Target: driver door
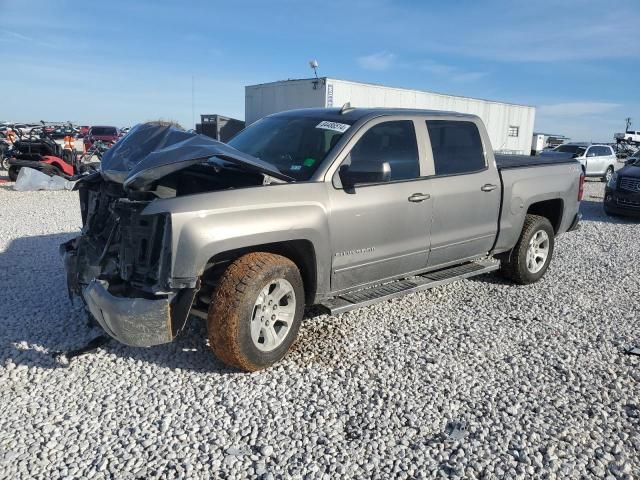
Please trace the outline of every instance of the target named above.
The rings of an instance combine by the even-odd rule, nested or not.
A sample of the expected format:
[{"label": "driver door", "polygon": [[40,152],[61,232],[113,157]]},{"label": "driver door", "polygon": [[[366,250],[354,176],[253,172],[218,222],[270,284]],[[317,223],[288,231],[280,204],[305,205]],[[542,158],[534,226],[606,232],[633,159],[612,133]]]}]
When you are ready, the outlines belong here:
[{"label": "driver door", "polygon": [[[332,259],[331,290],[337,292],[373,283],[426,268],[428,256],[431,217],[430,180],[421,177],[421,165],[414,120],[375,120],[372,126],[351,141],[352,147],[342,160],[341,166],[333,177],[333,185],[328,184],[330,209],[329,220],[333,255]],[[360,183],[350,186],[343,182],[345,166],[355,169],[363,166],[373,169],[370,178],[363,176]],[[384,172],[384,178],[376,176],[376,172]]]}]

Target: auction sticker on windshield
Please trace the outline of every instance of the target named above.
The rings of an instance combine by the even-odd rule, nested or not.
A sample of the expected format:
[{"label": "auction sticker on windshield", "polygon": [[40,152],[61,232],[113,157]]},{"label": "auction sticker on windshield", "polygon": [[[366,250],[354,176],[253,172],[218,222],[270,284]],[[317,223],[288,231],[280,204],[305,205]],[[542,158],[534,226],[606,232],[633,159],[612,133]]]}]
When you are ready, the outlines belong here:
[{"label": "auction sticker on windshield", "polygon": [[322,121],[315,127],[322,129],[335,131],[343,133],[351,126],[349,124],[345,124],[336,122],[326,121]]}]

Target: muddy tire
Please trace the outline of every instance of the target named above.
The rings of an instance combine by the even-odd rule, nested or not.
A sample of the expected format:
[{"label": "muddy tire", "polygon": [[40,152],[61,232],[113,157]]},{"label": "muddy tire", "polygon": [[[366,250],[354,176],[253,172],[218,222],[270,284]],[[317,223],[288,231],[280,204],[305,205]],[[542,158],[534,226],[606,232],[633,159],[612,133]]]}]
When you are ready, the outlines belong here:
[{"label": "muddy tire", "polygon": [[526,215],[522,231],[520,237],[508,259],[504,259],[501,264],[501,273],[514,282],[522,285],[537,282],[546,272],[553,254],[555,233],[551,224],[547,218],[536,215]]},{"label": "muddy tire", "polygon": [[226,364],[245,371],[255,371],[268,367],[282,359],[296,339],[303,314],[305,297],[302,279],[299,270],[291,260],[280,255],[259,252],[247,254],[234,261],[225,271],[212,295],[212,299],[208,313],[208,334],[210,346],[217,357]]}]

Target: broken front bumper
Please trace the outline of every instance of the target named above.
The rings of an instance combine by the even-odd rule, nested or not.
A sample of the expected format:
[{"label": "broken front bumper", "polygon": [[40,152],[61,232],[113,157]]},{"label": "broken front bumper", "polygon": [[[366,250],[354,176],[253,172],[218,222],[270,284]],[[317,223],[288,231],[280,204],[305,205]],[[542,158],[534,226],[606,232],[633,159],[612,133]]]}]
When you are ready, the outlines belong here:
[{"label": "broken front bumper", "polygon": [[112,295],[108,290],[108,282],[94,279],[82,290],[83,297],[91,313],[95,319],[109,335],[124,344],[132,346],[145,347],[171,342],[174,338],[172,327],[170,303],[168,298],[153,299],[120,297]]}]

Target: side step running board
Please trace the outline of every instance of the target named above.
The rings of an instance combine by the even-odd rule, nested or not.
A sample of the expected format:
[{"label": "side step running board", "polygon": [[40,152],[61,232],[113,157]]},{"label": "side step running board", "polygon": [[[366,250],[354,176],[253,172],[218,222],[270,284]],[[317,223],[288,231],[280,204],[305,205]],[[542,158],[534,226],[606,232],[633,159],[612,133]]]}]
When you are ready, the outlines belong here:
[{"label": "side step running board", "polygon": [[345,294],[326,300],[321,305],[327,309],[332,315],[367,306],[386,300],[435,287],[455,281],[497,270],[501,263],[494,259],[483,259],[427,273]]}]

